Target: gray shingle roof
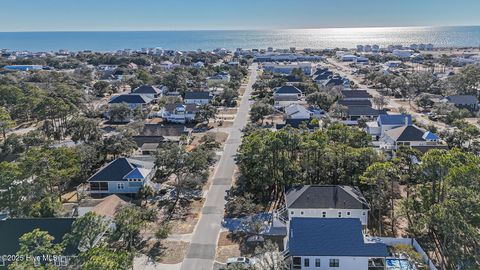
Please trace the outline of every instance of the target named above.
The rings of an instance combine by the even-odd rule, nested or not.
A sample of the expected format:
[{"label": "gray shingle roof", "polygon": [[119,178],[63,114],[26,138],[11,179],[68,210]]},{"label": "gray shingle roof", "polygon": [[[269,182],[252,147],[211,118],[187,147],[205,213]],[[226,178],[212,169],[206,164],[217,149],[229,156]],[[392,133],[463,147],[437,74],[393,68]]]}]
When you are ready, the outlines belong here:
[{"label": "gray shingle roof", "polygon": [[180,136],[184,134],[189,133],[188,132],[185,126],[181,125],[171,125],[149,124],[145,124],[140,136]]},{"label": "gray shingle roof", "polygon": [[121,103],[134,104],[147,104],[151,102],[153,100],[144,95],[138,94],[126,94],[124,95],[120,95],[112,98],[109,102],[111,104]]},{"label": "gray shingle roof", "polygon": [[446,97],[447,100],[452,103],[456,105],[467,105],[465,104],[473,105],[478,104],[478,100],[475,96],[471,95],[452,95],[454,96],[450,96]]},{"label": "gray shingle roof", "polygon": [[318,209],[328,208],[335,209],[369,209],[368,204],[360,191],[356,188],[348,186],[322,185],[303,185],[305,186],[292,187],[286,191],[286,204],[287,208],[302,209]]},{"label": "gray shingle roof", "polygon": [[165,110],[169,112],[174,112],[176,108],[182,106],[185,108],[185,112],[190,112],[194,113],[198,111],[198,106],[195,104],[187,104],[178,103],[174,104],[166,104],[165,106]]},{"label": "gray shingle roof", "polygon": [[388,251],[386,245],[382,243],[365,243],[362,232],[362,226],[359,218],[293,218],[290,222],[290,228],[288,244],[288,249],[291,256],[338,256],[361,257],[388,257]]},{"label": "gray shingle roof", "polygon": [[342,91],[343,98],[360,98],[367,99],[371,98],[371,95],[365,90],[346,90]]},{"label": "gray shingle roof", "polygon": [[103,167],[96,173],[88,179],[88,182],[94,182],[117,181],[124,181],[124,177],[135,169],[135,168],[140,167],[150,169],[155,165],[151,162],[142,161],[128,158],[123,158],[118,158],[109,163]]},{"label": "gray shingle roof", "polygon": [[372,106],[372,104],[370,100],[339,100],[338,103],[339,105],[348,106]]},{"label": "gray shingle roof", "polygon": [[383,125],[398,125],[400,126],[405,124],[406,121],[408,123],[408,125],[412,125],[412,119],[411,115],[407,114],[396,114],[392,115],[382,114],[378,116],[378,123],[382,124]]},{"label": "gray shingle roof", "polygon": [[385,134],[394,140],[398,142],[401,141],[426,141],[423,137],[425,131],[421,129],[414,126],[402,126],[397,128],[391,129],[385,132]]},{"label": "gray shingle roof", "polygon": [[302,94],[302,91],[298,88],[294,86],[287,85],[275,89],[274,92],[276,94]]},{"label": "gray shingle roof", "polygon": [[139,94],[160,94],[161,92],[161,90],[154,86],[147,85],[143,85],[133,90],[132,93]]},{"label": "gray shingle roof", "polygon": [[386,113],[385,112],[384,110],[376,110],[369,106],[348,106],[348,115],[351,116],[377,116],[382,113]]}]

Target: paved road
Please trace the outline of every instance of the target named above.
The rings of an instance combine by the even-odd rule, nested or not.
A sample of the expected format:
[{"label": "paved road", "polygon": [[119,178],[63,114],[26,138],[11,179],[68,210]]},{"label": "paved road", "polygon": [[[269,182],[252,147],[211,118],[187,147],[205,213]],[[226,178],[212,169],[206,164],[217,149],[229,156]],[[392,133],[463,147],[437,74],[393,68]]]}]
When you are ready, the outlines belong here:
[{"label": "paved road", "polygon": [[223,217],[226,191],[231,187],[235,166],[234,157],[241,142],[242,134],[240,130],[246,125],[250,106],[249,100],[252,92],[252,86],[257,77],[257,65],[253,64],[250,68],[250,77],[230,133],[225,145],[224,152],[218,164],[214,175],[212,184],[207,194],[206,200],[202,210],[202,215],[197,225],[193,235],[191,243],[186,256],[182,264],[181,270],[211,270],[213,267],[215,256],[217,240],[220,232]]}]

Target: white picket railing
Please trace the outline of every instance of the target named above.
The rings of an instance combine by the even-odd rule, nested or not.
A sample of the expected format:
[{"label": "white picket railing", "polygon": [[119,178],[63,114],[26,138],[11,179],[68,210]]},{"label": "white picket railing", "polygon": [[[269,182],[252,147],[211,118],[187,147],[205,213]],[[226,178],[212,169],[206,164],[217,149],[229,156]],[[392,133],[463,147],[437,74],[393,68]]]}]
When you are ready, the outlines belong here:
[{"label": "white picket railing", "polygon": [[404,244],[412,246],[422,257],[424,261],[428,266],[430,270],[437,270],[437,268],[430,259],[427,254],[416,240],[415,238],[403,238],[383,237],[378,237],[382,242],[389,246],[391,246],[399,244]]}]

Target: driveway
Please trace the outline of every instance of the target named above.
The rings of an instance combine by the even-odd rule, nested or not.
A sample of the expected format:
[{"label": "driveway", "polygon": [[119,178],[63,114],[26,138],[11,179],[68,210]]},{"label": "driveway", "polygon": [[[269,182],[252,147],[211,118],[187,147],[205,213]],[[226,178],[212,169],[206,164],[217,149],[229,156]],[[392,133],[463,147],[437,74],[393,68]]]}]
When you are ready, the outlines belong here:
[{"label": "driveway", "polygon": [[240,145],[242,136],[241,130],[247,123],[250,106],[249,100],[252,92],[252,86],[255,82],[257,77],[257,64],[253,64],[250,68],[250,75],[245,93],[244,93],[228,138],[226,142],[223,154],[218,164],[212,180],[212,184],[208,192],[206,200],[202,210],[202,214],[194,232],[191,243],[181,267],[181,270],[209,270],[213,269],[217,242],[221,228],[221,224],[223,217],[226,192],[231,186],[235,168],[235,163],[234,158]]}]

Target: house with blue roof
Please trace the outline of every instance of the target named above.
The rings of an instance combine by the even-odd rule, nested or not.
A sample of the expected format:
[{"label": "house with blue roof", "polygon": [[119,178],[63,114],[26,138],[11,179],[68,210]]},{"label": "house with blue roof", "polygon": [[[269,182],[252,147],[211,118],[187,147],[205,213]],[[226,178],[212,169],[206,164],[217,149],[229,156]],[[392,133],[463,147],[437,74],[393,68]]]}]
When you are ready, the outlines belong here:
[{"label": "house with blue roof", "polygon": [[387,247],[384,243],[371,243],[365,239],[362,230],[362,225],[359,219],[355,218],[293,218],[290,222],[285,250],[285,254],[291,258],[291,269],[309,269],[324,270],[328,269],[349,270],[367,270],[371,269],[368,265],[376,265],[375,269],[383,269],[377,267],[385,264],[385,260],[389,255]]},{"label": "house with blue roof", "polygon": [[143,186],[151,184],[151,180],[155,174],[154,163],[147,161],[139,160],[132,158],[121,157],[114,160],[103,167],[86,181],[90,184],[90,194],[97,194],[105,195],[116,194],[137,194]]}]

